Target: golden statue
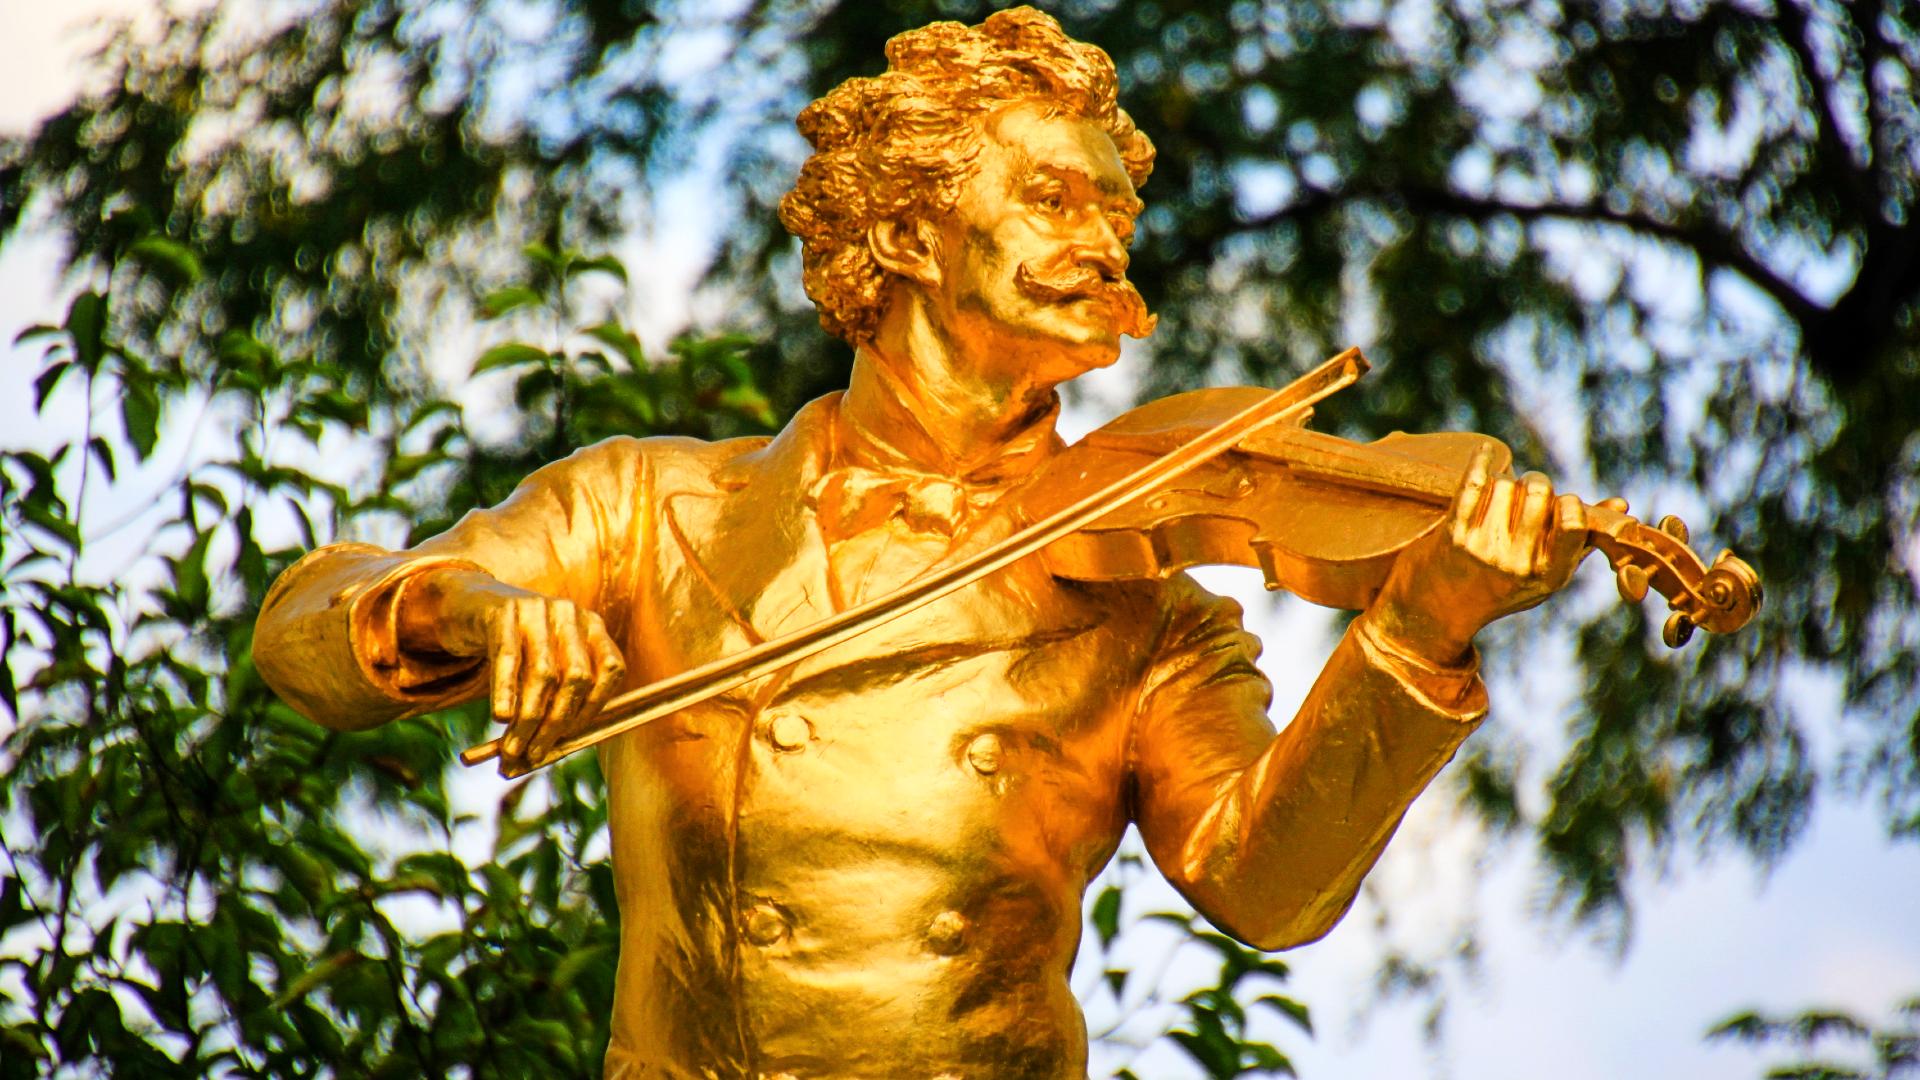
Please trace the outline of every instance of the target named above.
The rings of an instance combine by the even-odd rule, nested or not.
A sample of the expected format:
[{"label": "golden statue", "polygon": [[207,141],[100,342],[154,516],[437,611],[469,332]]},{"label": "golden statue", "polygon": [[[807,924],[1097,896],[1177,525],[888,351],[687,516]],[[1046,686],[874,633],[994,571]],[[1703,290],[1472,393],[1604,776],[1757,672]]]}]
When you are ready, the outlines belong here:
[{"label": "golden statue", "polygon": [[[1146,336],[1154,322],[1125,276],[1128,244],[1154,148],[1116,103],[1115,69],[1102,50],[1069,40],[1050,16],[1022,7],[971,27],[941,22],[891,39],[886,73],[842,84],[799,116],[814,149],[780,215],[804,245],[805,283],[826,327],[858,350],[849,388],[809,404],[772,440],[611,439],[537,471],[506,501],[405,552],[343,542],[314,552],[283,574],[263,604],[255,648],[259,670],[290,704],[325,726],[355,730],[488,695],[505,736],[480,752],[513,776],[596,742],[607,782],[623,941],[606,1075],[616,1078],[1072,1078],[1084,1077],[1088,1034],[1067,982],[1080,935],[1082,894],[1133,822],[1165,876],[1215,925],[1246,943],[1277,950],[1317,939],[1338,922],[1408,806],[1473,730],[1487,707],[1471,642],[1479,628],[1561,589],[1591,545],[1615,559],[1624,593],[1678,596],[1671,634],[1737,626],[1758,596],[1744,565],[1725,556],[1703,580],[1677,523],[1646,530],[1616,502],[1588,506],[1537,474],[1509,477],[1500,449],[1475,436],[1416,455],[1409,440],[1358,448],[1304,429],[1304,407],[1364,368],[1351,352],[1289,391],[1207,391],[1147,407],[1070,449],[1054,433],[1058,384],[1116,359],[1120,335]],[[1240,610],[1177,571],[1216,558],[1252,562],[1308,598],[1360,608],[1298,715],[1277,733]],[[1294,514],[1201,516],[1140,495],[1180,479],[1198,503],[1230,493],[1291,509],[1316,484],[1350,521]],[[1426,516],[1389,542],[1375,535],[1412,507]],[[1115,524],[1144,505],[1153,521]],[[1391,503],[1371,513],[1354,492]]]}]

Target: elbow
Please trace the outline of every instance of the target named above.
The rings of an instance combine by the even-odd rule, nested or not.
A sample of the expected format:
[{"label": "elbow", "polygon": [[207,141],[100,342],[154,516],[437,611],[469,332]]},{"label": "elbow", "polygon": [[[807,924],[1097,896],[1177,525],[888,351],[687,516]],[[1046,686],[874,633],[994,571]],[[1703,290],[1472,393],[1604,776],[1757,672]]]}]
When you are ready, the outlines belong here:
[{"label": "elbow", "polygon": [[1220,910],[1208,910],[1216,905],[1196,905],[1217,929],[1247,946],[1268,952],[1284,951],[1313,943],[1328,935],[1352,906],[1354,895],[1341,897],[1315,896],[1291,900],[1279,899],[1257,904],[1222,905]]},{"label": "elbow", "polygon": [[370,690],[346,639],[344,620],[329,612],[319,617],[300,618],[297,609],[270,595],[256,622],[251,653],[252,666],[262,683],[300,716],[323,727],[343,733],[369,729],[397,717],[406,706]]},{"label": "elbow", "polygon": [[1311,944],[1324,938],[1337,924],[1344,912],[1339,912],[1328,918],[1310,918],[1298,917],[1260,928],[1250,937],[1243,939],[1249,946],[1268,952],[1284,951]]},{"label": "elbow", "polygon": [[393,717],[382,710],[342,708],[336,700],[337,693],[329,693],[330,684],[325,678],[315,679],[312,670],[302,670],[302,665],[284,650],[276,649],[270,639],[264,640],[256,637],[253,659],[254,668],[263,683],[287,706],[307,720],[334,731],[346,733],[373,728]]}]

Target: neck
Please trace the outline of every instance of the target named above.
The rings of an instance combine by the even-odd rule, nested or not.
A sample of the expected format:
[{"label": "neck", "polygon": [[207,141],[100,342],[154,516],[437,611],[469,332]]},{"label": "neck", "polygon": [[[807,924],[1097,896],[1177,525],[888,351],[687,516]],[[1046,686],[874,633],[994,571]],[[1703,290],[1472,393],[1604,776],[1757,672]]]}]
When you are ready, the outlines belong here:
[{"label": "neck", "polygon": [[992,346],[948,331],[916,296],[897,294],[875,338],[858,350],[842,409],[862,427],[920,466],[958,476],[995,457],[1004,445],[1046,415],[1056,400],[1052,387],[1023,380],[1000,382],[985,374],[996,368],[986,350]]}]

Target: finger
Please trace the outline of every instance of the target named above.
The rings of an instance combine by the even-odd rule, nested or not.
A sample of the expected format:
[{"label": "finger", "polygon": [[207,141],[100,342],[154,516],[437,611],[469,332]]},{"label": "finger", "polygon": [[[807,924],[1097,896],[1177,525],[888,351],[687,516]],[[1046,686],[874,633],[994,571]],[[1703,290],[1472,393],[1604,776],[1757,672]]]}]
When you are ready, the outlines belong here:
[{"label": "finger", "polygon": [[1554,523],[1543,549],[1541,571],[1554,577],[1570,578],[1574,570],[1590,548],[1587,542],[1588,518],[1586,505],[1578,497],[1570,494],[1562,494],[1554,501]]},{"label": "finger", "polygon": [[492,661],[492,712],[496,722],[511,723],[517,715],[518,683],[521,657],[519,639],[513,625],[510,610],[497,612],[488,622],[488,648]]},{"label": "finger", "polygon": [[588,696],[586,711],[597,711],[621,684],[625,676],[625,663],[622,653],[605,628],[604,622],[596,613],[583,613],[582,622],[588,647],[593,655],[596,675]]},{"label": "finger", "polygon": [[1455,540],[1463,539],[1465,531],[1483,517],[1485,512],[1484,504],[1489,484],[1493,454],[1491,447],[1483,444],[1475,452],[1470,461],[1465,477],[1455,499],[1452,516]]},{"label": "finger", "polygon": [[1547,533],[1552,522],[1550,516],[1553,505],[1553,491],[1551,482],[1543,473],[1530,471],[1520,479],[1520,497],[1515,506],[1510,525],[1513,535],[1531,540],[1529,554],[1535,558],[1544,546]]},{"label": "finger", "polygon": [[523,641],[524,654],[518,717],[523,721],[539,721],[548,715],[556,687],[557,671],[553,640],[548,628],[545,601],[516,602],[516,619]]},{"label": "finger", "polygon": [[1486,522],[1498,523],[1503,531],[1509,528],[1516,496],[1516,482],[1510,477],[1501,476],[1493,479],[1489,485],[1478,516],[1469,524],[1478,531]]},{"label": "finger", "polygon": [[539,724],[517,719],[512,720],[506,732],[502,737],[499,759],[502,776],[515,776],[527,771],[529,758],[529,748]]},{"label": "finger", "polygon": [[555,651],[558,686],[547,716],[556,723],[566,723],[578,714],[593,680],[592,662],[579,625],[580,613],[572,603],[551,604],[547,611],[550,636]]}]

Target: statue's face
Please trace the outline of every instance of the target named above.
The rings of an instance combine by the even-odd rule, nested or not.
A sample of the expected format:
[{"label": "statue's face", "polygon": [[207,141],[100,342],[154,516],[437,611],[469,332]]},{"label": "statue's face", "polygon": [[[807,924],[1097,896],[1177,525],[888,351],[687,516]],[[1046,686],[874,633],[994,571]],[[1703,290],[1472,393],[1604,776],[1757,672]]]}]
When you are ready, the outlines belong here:
[{"label": "statue's face", "polygon": [[1029,382],[1056,383],[1117,359],[1121,333],[1144,336],[1152,320],[1125,275],[1134,219],[1141,207],[1113,141],[1096,123],[1048,113],[1040,106],[1015,106],[988,121],[976,171],[942,229],[940,281],[933,291],[950,333],[967,335],[987,348],[967,350],[997,370],[979,374]]}]

